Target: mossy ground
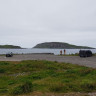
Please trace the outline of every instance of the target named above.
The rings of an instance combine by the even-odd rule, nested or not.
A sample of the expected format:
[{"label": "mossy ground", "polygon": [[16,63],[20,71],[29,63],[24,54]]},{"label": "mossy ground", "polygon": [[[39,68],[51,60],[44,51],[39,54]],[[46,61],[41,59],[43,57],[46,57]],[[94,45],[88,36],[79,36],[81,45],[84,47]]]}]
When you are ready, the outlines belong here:
[{"label": "mossy ground", "polygon": [[[48,93],[52,92],[57,93],[63,93],[80,92],[95,92],[96,90],[96,69],[86,67],[77,65],[75,65],[67,63],[62,63],[47,61],[39,61],[33,60],[35,61],[28,61],[14,62],[0,61],[0,96],[3,95],[9,94],[11,95],[15,95],[17,94],[12,94],[16,87],[17,89],[16,90],[21,87],[19,86],[25,86],[25,84],[24,82],[28,81],[32,83],[31,89],[32,87],[32,92],[41,92]],[[25,93],[23,92],[19,93],[21,94]],[[26,85],[27,87],[25,88],[30,88]]]}]

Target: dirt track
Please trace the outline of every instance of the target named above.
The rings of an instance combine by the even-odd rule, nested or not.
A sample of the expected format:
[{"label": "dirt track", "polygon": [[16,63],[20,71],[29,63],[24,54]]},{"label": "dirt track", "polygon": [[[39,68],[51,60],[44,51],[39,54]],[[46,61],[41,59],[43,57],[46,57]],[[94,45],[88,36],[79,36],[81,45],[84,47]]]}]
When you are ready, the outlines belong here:
[{"label": "dirt track", "polygon": [[27,54],[25,55],[15,55],[12,57],[7,57],[7,58],[4,56],[0,56],[0,61],[15,61],[30,60],[45,60],[52,61],[65,62],[69,63],[82,65],[94,68],[96,68],[96,56],[85,58],[81,58],[78,56],[59,56],[44,54]]}]

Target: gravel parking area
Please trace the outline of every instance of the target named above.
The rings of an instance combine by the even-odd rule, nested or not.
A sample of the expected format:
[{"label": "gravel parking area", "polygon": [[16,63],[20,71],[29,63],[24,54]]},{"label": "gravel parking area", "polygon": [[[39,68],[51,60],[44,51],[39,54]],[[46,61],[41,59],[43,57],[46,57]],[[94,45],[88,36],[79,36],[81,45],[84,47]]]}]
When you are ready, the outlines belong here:
[{"label": "gravel parking area", "polygon": [[79,56],[59,56],[47,54],[25,54],[23,55],[15,55],[12,57],[10,57],[0,56],[0,61],[15,61],[30,60],[45,60],[52,61],[63,62],[75,64],[81,65],[89,67],[96,68],[96,56],[84,58],[80,58]]}]

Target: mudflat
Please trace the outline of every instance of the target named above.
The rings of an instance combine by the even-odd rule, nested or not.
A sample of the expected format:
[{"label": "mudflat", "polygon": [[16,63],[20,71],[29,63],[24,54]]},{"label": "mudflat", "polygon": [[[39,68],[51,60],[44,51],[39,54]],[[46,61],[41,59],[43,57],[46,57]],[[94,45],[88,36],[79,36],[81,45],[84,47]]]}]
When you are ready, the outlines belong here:
[{"label": "mudflat", "polygon": [[78,56],[61,56],[46,54],[24,54],[20,55],[15,55],[12,57],[10,57],[0,56],[0,61],[15,61],[30,60],[45,60],[52,61],[63,62],[75,64],[81,65],[89,67],[96,68],[96,56],[89,57],[85,58],[82,58]]}]

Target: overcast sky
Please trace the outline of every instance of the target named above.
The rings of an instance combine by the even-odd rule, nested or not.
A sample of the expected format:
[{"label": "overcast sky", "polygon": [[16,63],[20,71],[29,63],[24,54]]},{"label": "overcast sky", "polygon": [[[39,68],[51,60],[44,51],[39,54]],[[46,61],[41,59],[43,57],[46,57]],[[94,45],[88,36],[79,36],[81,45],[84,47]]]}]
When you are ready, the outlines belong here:
[{"label": "overcast sky", "polygon": [[66,42],[71,44],[88,46],[95,47],[96,49],[96,0],[0,0],[0,45],[9,44],[22,46],[21,47],[31,48],[34,46],[39,43],[46,42]]}]

